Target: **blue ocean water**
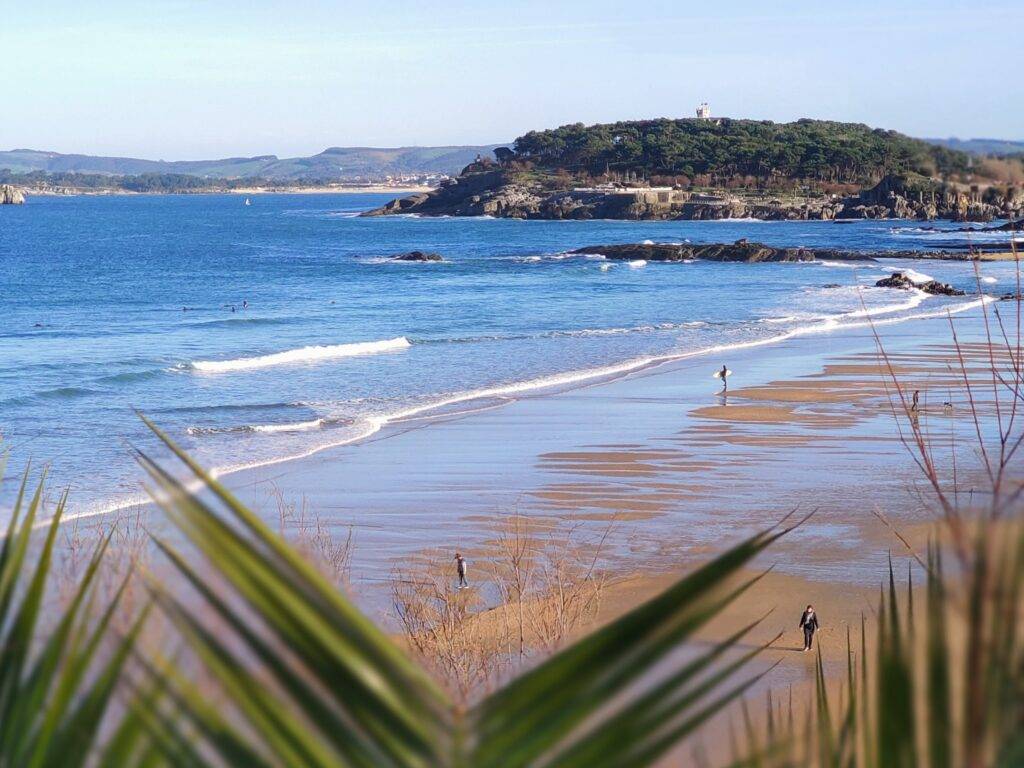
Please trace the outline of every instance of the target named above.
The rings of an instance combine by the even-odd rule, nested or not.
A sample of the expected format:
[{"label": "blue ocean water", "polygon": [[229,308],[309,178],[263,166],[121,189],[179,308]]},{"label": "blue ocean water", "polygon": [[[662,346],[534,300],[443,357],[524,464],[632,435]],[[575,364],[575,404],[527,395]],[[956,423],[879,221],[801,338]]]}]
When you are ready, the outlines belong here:
[{"label": "blue ocean water", "polygon": [[[949,299],[869,287],[883,274],[906,264],[626,264],[564,254],[583,245],[619,242],[722,242],[744,237],[776,245],[832,246],[853,249],[903,249],[977,235],[926,231],[909,222],[557,222],[413,217],[357,218],[355,213],[384,203],[385,195],[258,195],[247,208],[236,195],[29,198],[28,205],[0,208],[0,432],[13,461],[0,496],[0,510],[9,505],[15,480],[27,459],[50,464],[52,482],[72,488],[71,512],[81,514],[107,510],[139,499],[141,474],[129,450],[147,439],[134,408],[147,414],[209,466],[223,472],[299,456],[371,435],[389,422],[443,408],[468,408],[632,369],[673,355],[708,354],[709,371],[727,360],[730,345],[764,343],[792,333],[819,333],[872,319],[888,323],[965,306],[974,299]],[[976,278],[967,263],[915,263],[916,269],[970,289]],[[1012,288],[1013,265],[984,265],[985,288],[993,293]],[[394,263],[387,256],[412,249],[435,250],[447,257],[443,264]]]}]

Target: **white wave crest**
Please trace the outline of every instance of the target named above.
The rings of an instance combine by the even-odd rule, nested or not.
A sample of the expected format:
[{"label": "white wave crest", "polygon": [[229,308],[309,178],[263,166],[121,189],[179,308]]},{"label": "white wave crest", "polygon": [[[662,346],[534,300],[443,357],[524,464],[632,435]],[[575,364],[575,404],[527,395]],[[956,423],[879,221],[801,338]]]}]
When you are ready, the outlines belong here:
[{"label": "white wave crest", "polygon": [[817,263],[828,267],[857,269],[872,266],[876,266],[869,263],[847,262],[840,262],[834,261],[822,260],[815,263]]},{"label": "white wave crest", "polygon": [[916,271],[912,269],[901,270],[903,274],[914,286],[919,286],[933,281],[935,279],[928,275]]},{"label": "white wave crest", "polygon": [[313,420],[302,422],[279,424],[255,425],[251,428],[253,432],[274,434],[277,433],[301,431],[307,431],[321,428],[324,424],[324,419],[319,418]]},{"label": "white wave crest", "polygon": [[628,266],[633,269],[646,267],[648,262],[642,259],[640,260],[635,260],[628,262]]},{"label": "white wave crest", "polygon": [[268,355],[220,361],[198,361],[191,363],[191,368],[196,371],[206,373],[220,373],[263,368],[289,364],[312,363],[327,360],[401,350],[411,346],[405,336],[387,340],[324,346],[309,346]]}]

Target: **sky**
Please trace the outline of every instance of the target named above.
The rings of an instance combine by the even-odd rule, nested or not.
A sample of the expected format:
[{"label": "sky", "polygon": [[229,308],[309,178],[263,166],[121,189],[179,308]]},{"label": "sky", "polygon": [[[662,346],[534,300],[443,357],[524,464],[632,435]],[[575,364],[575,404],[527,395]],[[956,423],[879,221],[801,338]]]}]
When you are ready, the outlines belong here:
[{"label": "sky", "polygon": [[709,101],[714,115],[783,121],[807,117],[866,123],[918,136],[988,137],[1024,140],[1024,49],[1019,42],[1024,2],[912,2],[864,0],[848,3],[731,0],[727,2],[564,0],[505,2],[466,0],[328,2],[324,0],[217,2],[0,0],[0,149],[23,148],[172,160],[274,154],[282,157],[314,154],[329,146],[389,146],[506,142],[529,130],[574,123],[692,115],[698,102]]}]

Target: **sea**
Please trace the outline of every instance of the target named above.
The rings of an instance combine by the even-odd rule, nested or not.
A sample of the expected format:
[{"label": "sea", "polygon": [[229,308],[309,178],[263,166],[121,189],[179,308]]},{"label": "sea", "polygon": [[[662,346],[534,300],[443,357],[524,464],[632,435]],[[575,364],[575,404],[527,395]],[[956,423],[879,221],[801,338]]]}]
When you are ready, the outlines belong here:
[{"label": "sea", "polygon": [[[357,216],[390,198],[372,194],[255,195],[248,207],[238,195],[99,196],[31,197],[26,205],[0,207],[0,448],[9,458],[0,494],[0,520],[8,514],[24,467],[47,468],[49,488],[69,490],[68,515],[97,516],[146,499],[135,451],[153,444],[142,413],[218,475],[308,456],[329,447],[366,440],[391,424],[449,411],[470,410],[624,374],[671,358],[704,355],[710,373],[729,361],[729,350],[871,323],[891,325],[979,305],[978,289],[993,295],[1015,289],[1014,265],[944,262],[826,262],[806,264],[626,263],[567,253],[585,245],[637,242],[730,242],[742,238],[777,245],[885,251],[954,243],[1007,241],[1008,233],[959,232],[960,224],[873,220],[850,223],[727,221],[691,222],[563,221]],[[956,299],[874,287],[875,280],[908,266],[973,293]],[[397,262],[390,257],[413,249],[442,253],[442,263]]]}]

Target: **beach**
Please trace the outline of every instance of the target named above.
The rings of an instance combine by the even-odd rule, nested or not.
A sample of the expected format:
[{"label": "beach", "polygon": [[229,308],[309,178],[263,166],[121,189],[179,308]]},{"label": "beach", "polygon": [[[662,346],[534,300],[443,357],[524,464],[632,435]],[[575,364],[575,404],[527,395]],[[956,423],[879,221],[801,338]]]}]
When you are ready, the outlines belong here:
[{"label": "beach", "polygon": [[[653,366],[620,377],[560,391],[529,393],[503,405],[490,402],[457,414],[436,413],[394,422],[361,443],[322,451],[310,457],[228,476],[225,481],[248,503],[273,521],[278,498],[303,502],[339,535],[353,529],[352,593],[383,622],[390,605],[390,581],[396,569],[429,553],[462,551],[477,568],[494,553],[494,540],[504,520],[518,515],[552,524],[612,525],[614,586],[604,617],[635,603],[730,545],[789,516],[811,518],[771,548],[763,564],[774,572],[732,610],[722,632],[768,608],[777,609],[763,631],[787,630],[785,644],[793,645],[797,618],[806,602],[819,603],[830,659],[862,613],[870,613],[891,552],[899,573],[906,573],[908,553],[876,511],[898,529],[927,530],[935,515],[917,493],[922,480],[899,436],[893,410],[895,393],[871,328],[863,326]],[[956,386],[949,318],[933,317],[876,328],[899,379],[922,391],[922,414],[936,431],[965,427],[966,412],[949,413],[942,406]],[[978,309],[951,316],[961,342],[977,341],[984,332]],[[711,374],[724,362],[734,371],[727,397]],[[809,675],[808,659],[788,659]]]}]

